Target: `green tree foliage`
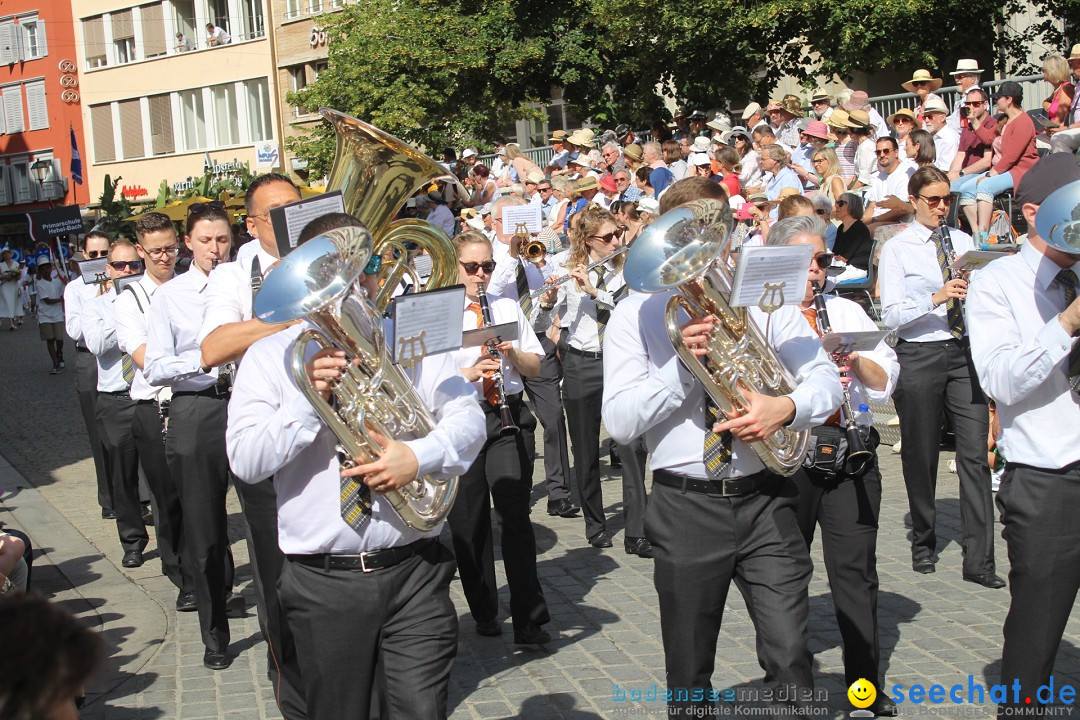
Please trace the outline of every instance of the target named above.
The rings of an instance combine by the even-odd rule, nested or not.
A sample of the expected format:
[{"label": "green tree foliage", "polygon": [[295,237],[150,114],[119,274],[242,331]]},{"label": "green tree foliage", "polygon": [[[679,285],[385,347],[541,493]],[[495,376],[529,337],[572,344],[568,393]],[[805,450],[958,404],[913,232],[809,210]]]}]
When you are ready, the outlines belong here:
[{"label": "green tree foliage", "polygon": [[[962,57],[975,57],[1001,71],[1027,58],[1033,46],[1068,51],[1067,33],[1080,22],[1080,0],[1038,0],[1040,21],[1022,34],[1011,27],[1016,15],[1030,4],[1021,0],[611,0],[528,2],[524,0],[367,0],[326,18],[330,39],[329,68],[304,90],[289,95],[289,103],[311,107],[327,106],[364,118],[398,136],[435,151],[444,146],[480,145],[503,134],[510,121],[536,115],[532,103],[543,102],[557,86],[575,113],[605,127],[665,116],[664,95],[680,104],[708,107],[765,98],[784,74],[810,82],[814,74],[848,79],[852,73],[924,67],[940,72]],[[324,122],[308,137],[288,141],[287,146],[308,162],[313,177],[326,172],[334,154],[333,131]]]}]

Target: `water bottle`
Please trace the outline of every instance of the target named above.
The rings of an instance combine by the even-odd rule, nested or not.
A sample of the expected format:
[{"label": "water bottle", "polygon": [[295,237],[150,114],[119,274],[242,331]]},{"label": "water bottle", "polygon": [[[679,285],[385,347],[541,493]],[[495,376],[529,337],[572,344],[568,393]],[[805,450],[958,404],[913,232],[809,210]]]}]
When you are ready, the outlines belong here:
[{"label": "water bottle", "polygon": [[860,404],[855,419],[855,423],[860,433],[864,438],[868,438],[870,429],[873,423],[873,416],[867,404]]}]

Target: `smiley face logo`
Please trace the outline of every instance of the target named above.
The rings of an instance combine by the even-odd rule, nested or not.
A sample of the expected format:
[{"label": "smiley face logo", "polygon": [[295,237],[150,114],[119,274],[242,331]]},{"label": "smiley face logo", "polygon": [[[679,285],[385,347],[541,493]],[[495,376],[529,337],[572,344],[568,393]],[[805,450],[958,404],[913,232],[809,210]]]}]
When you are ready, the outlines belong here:
[{"label": "smiley face logo", "polygon": [[875,686],[864,678],[860,678],[850,686],[847,693],[849,700],[854,707],[862,709],[866,708],[873,704],[876,698],[876,691]]}]

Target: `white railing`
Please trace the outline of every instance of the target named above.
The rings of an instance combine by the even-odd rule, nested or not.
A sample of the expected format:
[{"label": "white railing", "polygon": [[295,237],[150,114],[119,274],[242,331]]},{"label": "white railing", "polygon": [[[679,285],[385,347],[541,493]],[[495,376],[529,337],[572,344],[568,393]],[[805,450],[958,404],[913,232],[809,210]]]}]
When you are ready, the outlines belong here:
[{"label": "white railing", "polygon": [[[1008,78],[980,83],[981,87],[988,90],[992,97],[994,88],[1007,81],[1018,82],[1024,89],[1023,106],[1025,110],[1041,109],[1043,100],[1051,96],[1053,92],[1053,86],[1045,81],[1041,74],[1021,77]],[[870,98],[870,103],[882,116],[886,118],[905,107],[914,110],[918,103],[918,97],[912,93],[901,93]],[[954,108],[961,89],[957,86],[940,87],[935,93],[944,100],[950,111]]]}]

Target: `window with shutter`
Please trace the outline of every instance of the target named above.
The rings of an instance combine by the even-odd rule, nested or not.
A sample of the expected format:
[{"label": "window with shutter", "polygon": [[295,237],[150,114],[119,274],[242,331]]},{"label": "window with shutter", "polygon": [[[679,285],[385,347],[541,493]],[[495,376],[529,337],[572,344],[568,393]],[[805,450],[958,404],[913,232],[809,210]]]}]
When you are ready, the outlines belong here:
[{"label": "window with shutter", "polygon": [[36,198],[35,188],[31,188],[29,165],[28,161],[24,160],[19,162],[15,162],[9,166],[12,176],[12,181],[14,192],[14,201],[16,204],[33,202]]},{"label": "window with shutter", "polygon": [[14,133],[26,131],[22,100],[22,85],[15,86],[4,88],[3,93],[3,100],[5,120],[8,133]]},{"label": "window with shutter", "polygon": [[145,151],[140,100],[139,99],[118,102],[120,125],[120,132],[122,140],[123,159],[137,158],[145,156]]},{"label": "window with shutter", "polygon": [[112,109],[110,104],[90,106],[94,148],[94,161],[98,163],[115,161],[116,157],[113,124]]},{"label": "window with shutter", "polygon": [[7,130],[6,117],[3,111],[2,103],[2,99],[0,99],[0,134],[7,134]]},{"label": "window with shutter", "polygon": [[174,131],[170,96],[166,94],[149,97],[152,149],[154,155],[170,154],[175,152]]},{"label": "window with shutter", "polygon": [[12,201],[12,194],[10,189],[8,167],[7,165],[0,165],[0,205],[10,205]]},{"label": "window with shutter", "polygon": [[85,19],[82,24],[86,55],[88,68],[101,67],[107,65],[107,48],[105,43],[104,20],[102,16]]},{"label": "window with shutter", "polygon": [[30,130],[49,129],[49,119],[46,98],[45,82],[43,80],[25,84],[26,91]]},{"label": "window with shutter", "polygon": [[128,9],[110,14],[113,33],[113,42],[117,64],[124,64],[136,60],[134,25],[132,11]]},{"label": "window with shutter", "polygon": [[158,3],[141,7],[142,40],[144,52],[142,57],[149,58],[167,54],[167,46],[162,5]]},{"label": "window with shutter", "polygon": [[47,47],[44,23],[35,17],[25,17],[20,19],[20,25],[22,32],[21,46],[23,60],[30,60],[42,58],[47,55]]},{"label": "window with shutter", "polygon": [[0,65],[10,65],[21,60],[21,31],[17,25],[9,21],[0,26]]}]

